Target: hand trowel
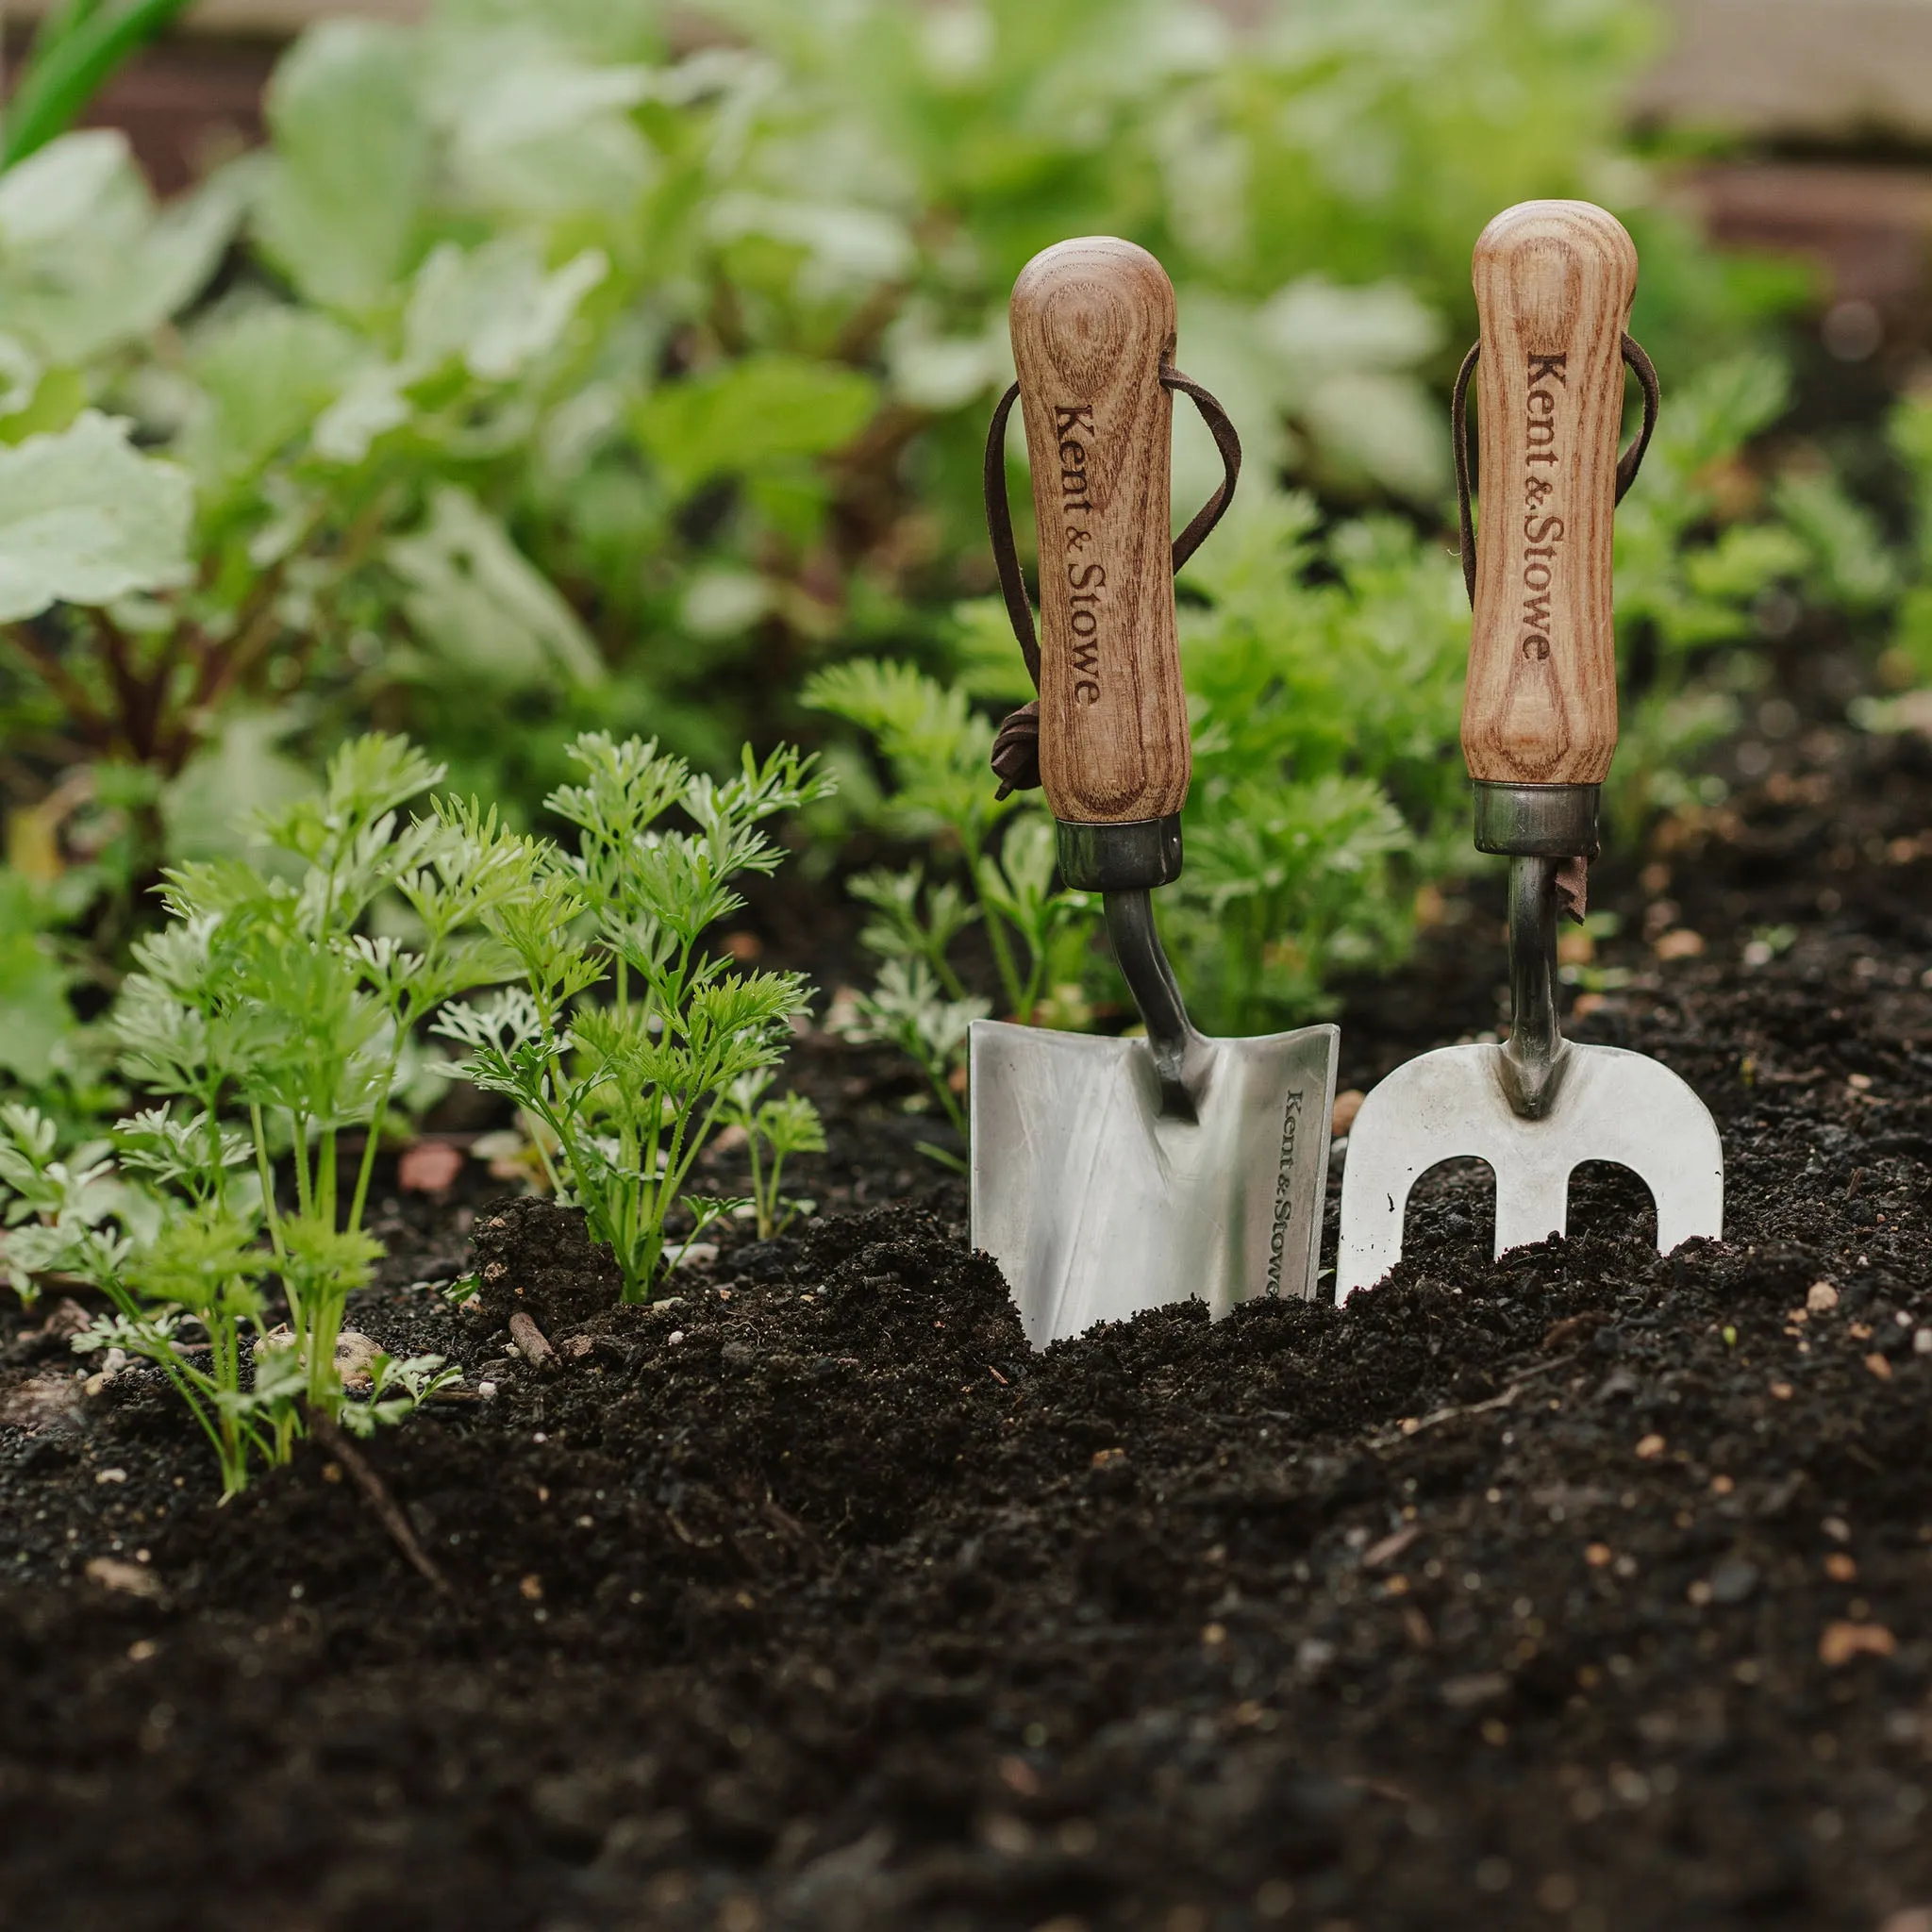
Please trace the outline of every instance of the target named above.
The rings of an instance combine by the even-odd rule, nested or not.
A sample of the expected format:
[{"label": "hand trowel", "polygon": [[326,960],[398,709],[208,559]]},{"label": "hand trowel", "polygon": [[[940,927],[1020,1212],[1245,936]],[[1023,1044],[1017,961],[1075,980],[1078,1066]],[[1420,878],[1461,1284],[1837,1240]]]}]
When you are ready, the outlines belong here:
[{"label": "hand trowel", "polygon": [[[1558,892],[1572,901],[1597,843],[1598,799],[1617,739],[1611,519],[1655,423],[1657,379],[1624,327],[1638,275],[1635,246],[1615,218],[1589,203],[1539,200],[1505,210],[1486,227],[1475,247],[1483,504],[1473,553],[1464,518],[1473,624],[1461,739],[1474,785],[1476,849],[1509,857],[1508,924],[1512,1019],[1507,1042],[1441,1048],[1402,1065],[1371,1091],[1351,1126],[1341,1194],[1338,1299],[1380,1280],[1401,1256],[1406,1202],[1418,1176],[1446,1159],[1474,1157],[1491,1167],[1496,1184],[1495,1255],[1565,1232],[1570,1174],[1582,1161],[1608,1161],[1633,1170],[1655,1197],[1659,1250],[1723,1230],[1723,1154],[1713,1118],[1688,1083],[1658,1061],[1632,1052],[1563,1041],[1554,1001]],[[1627,359],[1645,389],[1646,429],[1620,463],[1616,451]],[[1457,382],[1457,460],[1468,499],[1460,407],[1471,365]]]},{"label": "hand trowel", "polygon": [[[1231,493],[1240,450],[1217,405],[1173,368],[1176,312],[1171,282],[1154,257],[1124,241],[1092,237],[1052,246],[1024,267],[1012,291],[1010,323],[1040,541],[1038,774],[1058,824],[1058,867],[1069,887],[1102,893],[1113,953],[1145,1024],[1145,1038],[1086,1037],[999,1022],[974,1022],[970,1038],[971,1213],[974,1242],[999,1261],[1035,1347],[1168,1303],[1199,1297],[1217,1317],[1253,1295],[1312,1295],[1334,1092],[1337,1030],[1324,1024],[1261,1039],[1209,1040],[1192,1026],[1156,928],[1152,896],[1182,871],[1180,814],[1191,778],[1189,723],[1178,656],[1173,575]],[[1228,465],[1228,483],[1178,541],[1169,541],[1172,390],[1201,403]],[[1016,628],[1028,647],[1032,624],[1012,556],[1001,455],[1008,392],[989,442],[989,513]]]}]

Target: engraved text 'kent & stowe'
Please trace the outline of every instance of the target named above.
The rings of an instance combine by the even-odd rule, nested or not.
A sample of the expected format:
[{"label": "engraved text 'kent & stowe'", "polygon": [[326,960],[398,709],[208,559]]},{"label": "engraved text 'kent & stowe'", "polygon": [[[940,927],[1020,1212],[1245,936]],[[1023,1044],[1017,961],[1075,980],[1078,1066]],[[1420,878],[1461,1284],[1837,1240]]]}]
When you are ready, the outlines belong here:
[{"label": "engraved text 'kent & stowe'", "polygon": [[1107,579],[1105,567],[1097,561],[1079,560],[1093,540],[1085,519],[1095,509],[1091,498],[1086,443],[1080,438],[1095,434],[1091,406],[1054,407],[1061,471],[1061,494],[1066,577],[1070,591],[1074,699],[1082,706],[1095,704],[1101,696],[1098,608]]},{"label": "engraved text 'kent & stowe'", "polygon": [[[1551,511],[1548,503],[1555,487],[1551,480],[1531,471],[1524,478],[1524,548],[1522,574],[1524,630],[1518,645],[1523,658],[1546,661],[1551,652],[1552,599],[1558,545],[1566,533],[1563,519]],[[1559,461],[1557,430],[1558,390],[1567,391],[1566,355],[1530,355],[1526,435],[1526,465],[1556,467]]]}]

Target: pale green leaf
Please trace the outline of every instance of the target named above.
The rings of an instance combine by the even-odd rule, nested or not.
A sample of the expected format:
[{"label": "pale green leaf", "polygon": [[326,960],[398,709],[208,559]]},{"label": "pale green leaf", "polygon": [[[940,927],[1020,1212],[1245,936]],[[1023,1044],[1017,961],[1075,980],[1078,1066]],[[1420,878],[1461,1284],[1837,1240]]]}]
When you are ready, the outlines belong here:
[{"label": "pale green leaf", "polygon": [[655,75],[638,65],[594,65],[578,59],[552,35],[547,18],[542,30],[444,31],[429,36],[428,111],[448,138],[448,167],[464,198],[483,207],[555,216],[597,209],[619,221],[630,217],[660,172],[656,155],[628,113],[654,92]]},{"label": "pale green leaf", "polygon": [[252,163],[220,171],[193,193],[158,210],[122,133],[97,128],[64,136],[0,176],[0,309],[8,330],[48,360],[75,365],[148,333],[199,292],[214,271],[238,219]]},{"label": "pale green leaf", "polygon": [[397,28],[369,21],[328,20],[310,29],[278,66],[266,103],[275,151],[257,199],[257,227],[263,244],[304,294],[322,304],[358,312],[377,307],[407,267],[430,164],[430,142],[416,95],[411,38]]},{"label": "pale green leaf", "polygon": [[686,492],[714,475],[747,473],[774,460],[824,455],[847,442],[870,419],[876,402],[876,382],[861,373],[786,355],[758,355],[652,392],[640,407],[636,419],[640,439],[675,489]]},{"label": "pale green leaf", "polygon": [[387,558],[405,586],[404,607],[420,636],[453,664],[506,688],[527,689],[561,676],[591,683],[603,675],[595,645],[564,600],[518,550],[502,525],[467,491],[444,486],[433,497],[428,523],[415,535],[391,541]]},{"label": "pale green leaf", "polygon": [[231,713],[225,719],[219,736],[198,752],[162,793],[161,809],[167,836],[166,851],[177,861],[235,858],[246,853],[258,863],[252,824],[258,815],[312,794],[317,788],[311,772],[281,749],[281,742],[299,721],[285,711]]},{"label": "pale green leaf", "polygon": [[32,437],[14,447],[0,449],[0,623],[31,617],[59,601],[98,606],[132,592],[177,586],[191,575],[188,545],[193,496],[188,473],[176,464],[142,455],[128,442],[127,425],[88,410],[61,434]]},{"label": "pale green leaf", "polygon": [[1359,471],[1397,493],[1421,502],[1434,503],[1448,486],[1452,473],[1448,428],[1444,414],[1420,379],[1406,375],[1365,370],[1334,375],[1303,401],[1302,414],[1332,462],[1343,472]]},{"label": "pale green leaf", "polygon": [[1343,287],[1318,274],[1304,276],[1287,286],[1265,305],[1258,318],[1260,341],[1302,379],[1338,370],[1399,370],[1412,367],[1435,350],[1441,339],[1441,322],[1403,284],[1390,280],[1364,287]]},{"label": "pale green leaf", "polygon": [[315,454],[327,462],[352,464],[362,462],[375,440],[410,420],[411,407],[403,387],[407,373],[392,364],[365,368],[353,375],[338,397],[318,417],[311,441]]},{"label": "pale green leaf", "polygon": [[182,439],[180,454],[199,476],[223,481],[251,474],[308,428],[358,362],[360,350],[354,338],[325,315],[282,305],[260,305],[223,317],[198,336],[191,363],[203,391],[204,405]]},{"label": "pale green leaf", "polygon": [[508,381],[555,348],[589,293],[605,279],[610,264],[600,250],[584,250],[554,272],[546,272],[541,244],[533,238],[508,235],[468,254],[450,243],[434,250],[416,277],[406,319],[406,360],[412,374],[426,373],[456,358],[481,381]]},{"label": "pale green leaf", "polygon": [[913,264],[915,248],[903,223],[882,210],[858,205],[786,199],[735,191],[719,196],[708,213],[710,234],[721,242],[755,235],[801,249],[807,258],[800,277],[801,292],[817,299],[856,292],[906,275]]},{"label": "pale green leaf", "polygon": [[31,1084],[45,1080],[53,1070],[55,1047],[76,1024],[66,996],[69,975],[58,964],[45,940],[35,929],[31,890],[20,875],[0,867],[0,1068]]}]

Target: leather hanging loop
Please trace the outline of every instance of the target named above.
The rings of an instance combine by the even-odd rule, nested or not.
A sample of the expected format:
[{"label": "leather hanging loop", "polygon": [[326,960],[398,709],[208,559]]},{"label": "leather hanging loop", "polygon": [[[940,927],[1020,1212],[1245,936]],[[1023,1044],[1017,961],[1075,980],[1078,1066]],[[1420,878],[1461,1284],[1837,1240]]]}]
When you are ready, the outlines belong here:
[{"label": "leather hanging loop", "polygon": [[[1041,682],[1041,656],[1033,612],[1019,560],[1005,473],[1005,445],[1008,421],[1020,391],[1016,380],[1002,396],[993,412],[985,447],[982,479],[986,519],[1003,598],[1014,634],[1036,691]],[[1172,543],[1172,568],[1177,575],[1222,519],[1235,496],[1242,458],[1239,436],[1222,405],[1209,391],[1170,365],[1159,372],[1160,385],[1193,401],[1222,457],[1224,477],[1212,495]],[[1038,699],[1008,714],[996,732],[991,763],[1001,782],[996,796],[1002,800],[1014,791],[1040,788]]]},{"label": "leather hanging loop", "polygon": [[1002,396],[992,414],[984,452],[982,480],[986,520],[1004,601],[1030,678],[1037,691],[1041,676],[1041,658],[1032,609],[1018,558],[1005,472],[1005,445],[1009,417],[1021,391],[1017,379]]},{"label": "leather hanging loop", "polygon": [[1161,370],[1161,386],[1192,399],[1223,458],[1224,479],[1213,494],[1174,541],[1172,554],[1173,571],[1177,575],[1222,519],[1232,501],[1238,483],[1243,456],[1239,436],[1222,405],[1209,391],[1172,367]]},{"label": "leather hanging loop", "polygon": [[[1460,365],[1452,391],[1452,436],[1457,479],[1460,555],[1466,590],[1472,607],[1474,602],[1476,558],[1472,497],[1470,449],[1466,407],[1468,388],[1478,362],[1479,343],[1473,345]],[[1654,366],[1642,347],[1626,332],[1621,336],[1622,359],[1638,379],[1643,397],[1643,415],[1640,431],[1618,460],[1614,502],[1620,504],[1636,480],[1656,428],[1660,407],[1660,386]]]},{"label": "leather hanging loop", "polygon": [[1620,504],[1635,481],[1657,425],[1660,406],[1660,390],[1657,375],[1646,353],[1627,332],[1621,336],[1621,350],[1624,362],[1638,378],[1644,401],[1642,423],[1634,441],[1619,458],[1614,503]]}]

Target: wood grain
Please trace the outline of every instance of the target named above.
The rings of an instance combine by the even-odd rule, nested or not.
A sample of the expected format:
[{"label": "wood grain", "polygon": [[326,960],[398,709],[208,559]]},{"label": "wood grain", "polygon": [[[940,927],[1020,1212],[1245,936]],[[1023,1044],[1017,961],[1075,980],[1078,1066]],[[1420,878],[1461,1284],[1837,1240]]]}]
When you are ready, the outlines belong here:
[{"label": "wood grain", "polygon": [[1107,824],[1163,817],[1181,809],[1191,774],[1189,726],[1176,641],[1171,552],[1170,450],[1173,400],[1158,379],[1175,339],[1173,286],[1154,256],[1111,237],[1060,242],[1032,258],[1016,281],[1010,304],[1010,326],[1031,468],[1041,561],[1041,770],[1045,795],[1058,819]]},{"label": "wood grain", "polygon": [[1472,776],[1497,783],[1600,783],[1607,772],[1617,741],[1616,672],[1612,610],[1612,532],[1617,449],[1624,389],[1620,346],[1638,276],[1635,244],[1613,216],[1588,202],[1544,200],[1514,206],[1491,221],[1474,246],[1474,279],[1480,326],[1478,412],[1481,494],[1470,662],[1462,721],[1462,743]]}]

